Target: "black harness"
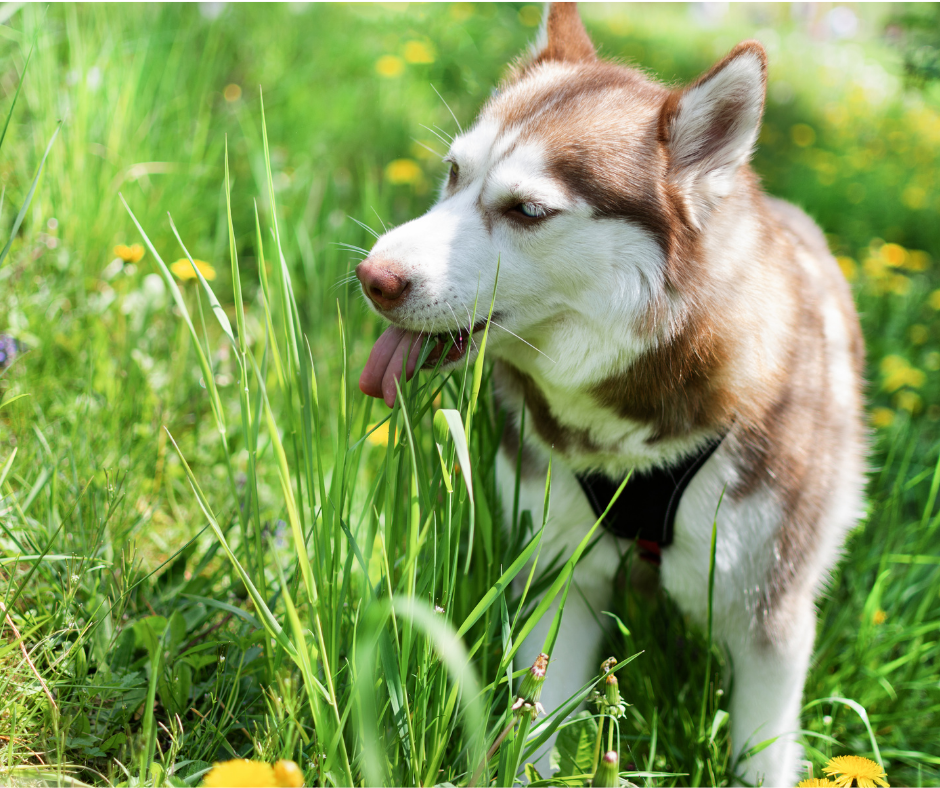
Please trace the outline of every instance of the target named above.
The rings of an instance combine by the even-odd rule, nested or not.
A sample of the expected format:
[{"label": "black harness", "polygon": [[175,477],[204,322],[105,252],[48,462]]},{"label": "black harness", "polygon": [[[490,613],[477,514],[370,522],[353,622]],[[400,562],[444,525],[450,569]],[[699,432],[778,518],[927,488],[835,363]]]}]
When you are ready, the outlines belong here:
[{"label": "black harness", "polygon": [[[712,455],[724,439],[723,435],[706,444],[702,449],[672,467],[655,469],[645,473],[632,475],[620,496],[601,524],[615,537],[635,540],[640,549],[640,557],[658,565],[661,548],[669,546],[673,541],[675,517],[682,495],[698,471]],[[603,474],[593,473],[576,476],[588,499],[596,516],[601,517],[623,481],[614,482]]]}]

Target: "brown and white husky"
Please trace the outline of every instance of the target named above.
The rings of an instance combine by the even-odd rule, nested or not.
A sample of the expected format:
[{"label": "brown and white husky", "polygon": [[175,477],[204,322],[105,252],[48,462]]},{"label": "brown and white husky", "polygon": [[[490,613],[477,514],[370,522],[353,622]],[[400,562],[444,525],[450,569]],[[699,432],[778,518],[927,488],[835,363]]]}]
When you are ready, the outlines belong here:
[{"label": "brown and white husky", "polygon": [[[496,384],[512,438],[525,411],[521,504],[540,522],[547,457],[555,456],[547,550],[576,545],[596,519],[584,479],[617,484],[632,470],[641,493],[645,479],[692,467],[671,520],[671,537],[658,547],[661,584],[692,621],[706,622],[712,525],[718,503],[713,622],[733,664],[732,735],[736,753],[770,738],[777,741],[742,763],[741,777],[750,782],[786,786],[798,778],[801,697],[816,632],[815,601],[837,559],[844,536],[862,511],[865,457],[861,386],[863,344],[850,292],[819,228],[798,208],[764,194],[748,162],[759,133],[766,87],[766,55],[759,42],[745,41],[685,89],[669,89],[631,68],[599,60],[573,5],[555,3],[530,54],[517,63],[469,130],[456,137],[445,159],[451,166],[436,205],[424,215],[384,234],[356,270],[364,293],[376,312],[393,324],[374,346],[359,386],[392,405],[405,356],[412,374],[421,338],[464,338],[484,325],[470,317],[478,294],[492,294],[499,261],[499,279],[487,353],[496,358]],[[570,595],[542,699],[547,708],[572,694],[597,671],[598,613],[609,604],[624,542],[609,534],[576,568],[579,592]],[[517,452],[510,439],[501,454],[500,481],[512,496]],[[476,351],[471,338],[450,351],[445,367]],[[530,637],[532,658],[544,640],[544,630]]]}]

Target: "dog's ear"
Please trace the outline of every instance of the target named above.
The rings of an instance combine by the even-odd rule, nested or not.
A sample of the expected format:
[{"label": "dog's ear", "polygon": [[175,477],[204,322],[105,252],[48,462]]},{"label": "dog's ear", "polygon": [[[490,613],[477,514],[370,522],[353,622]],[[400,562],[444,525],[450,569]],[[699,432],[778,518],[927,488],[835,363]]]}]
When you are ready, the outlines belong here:
[{"label": "dog's ear", "polygon": [[671,95],[664,104],[660,119],[660,138],[666,144],[669,155],[669,180],[692,197],[693,221],[697,220],[701,209],[709,210],[719,200],[731,192],[736,172],[750,157],[759,132],[766,89],[766,53],[758,41],[746,41],[736,47],[709,71],[688,87]]},{"label": "dog's ear", "polygon": [[588,35],[581,20],[575,3],[562,2],[548,4],[538,35],[532,49],[532,57],[526,65],[531,66],[547,61],[590,62],[597,59],[595,48]]}]

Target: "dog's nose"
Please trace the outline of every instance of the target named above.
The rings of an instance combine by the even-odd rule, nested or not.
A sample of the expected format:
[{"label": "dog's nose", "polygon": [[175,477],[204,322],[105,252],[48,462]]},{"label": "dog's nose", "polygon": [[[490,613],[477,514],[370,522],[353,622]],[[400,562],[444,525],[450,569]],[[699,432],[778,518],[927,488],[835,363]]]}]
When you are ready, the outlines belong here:
[{"label": "dog's nose", "polygon": [[374,258],[370,256],[356,267],[356,275],[360,282],[365,293],[380,309],[388,310],[398,306],[404,293],[408,290],[409,283],[404,272],[395,263],[383,258]]}]

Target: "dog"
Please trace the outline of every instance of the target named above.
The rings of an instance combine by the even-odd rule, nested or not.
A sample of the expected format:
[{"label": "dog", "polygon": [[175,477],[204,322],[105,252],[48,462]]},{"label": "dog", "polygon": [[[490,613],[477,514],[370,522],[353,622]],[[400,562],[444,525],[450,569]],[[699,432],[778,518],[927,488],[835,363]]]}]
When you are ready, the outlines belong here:
[{"label": "dog", "polygon": [[[548,457],[554,458],[546,550],[572,552],[631,470],[631,512],[641,512],[649,490],[653,523],[628,522],[625,536],[659,566],[660,583],[687,616],[703,628],[707,624],[712,526],[716,522],[712,631],[729,654],[734,683],[730,706],[731,737],[737,755],[771,738],[775,742],[742,762],[740,776],[751,784],[788,785],[798,780],[801,697],[815,636],[815,602],[863,505],[866,441],[862,412],[863,341],[851,294],[819,228],[799,208],[764,194],[748,162],[758,138],[766,91],[767,56],[758,41],[742,42],[691,85],[671,90],[630,67],[600,60],[573,4],[552,4],[532,50],[517,61],[470,129],[456,137],[444,161],[450,166],[437,202],[426,214],[382,235],[355,271],[369,305],[392,325],[375,344],[360,380],[361,391],[393,404],[400,371],[414,374],[422,339],[432,339],[438,360],[448,336],[457,337],[442,364],[448,370],[478,351],[472,336],[485,326],[473,306],[496,294],[486,353],[495,358],[495,389],[508,418],[497,471],[511,511],[521,415],[525,412],[520,502],[540,522]],[[609,604],[623,542],[608,532],[574,571],[580,593],[570,594],[541,702],[557,706],[597,673],[594,655],[602,642],[596,614]],[[530,658],[539,653],[549,616],[526,642]]]}]

